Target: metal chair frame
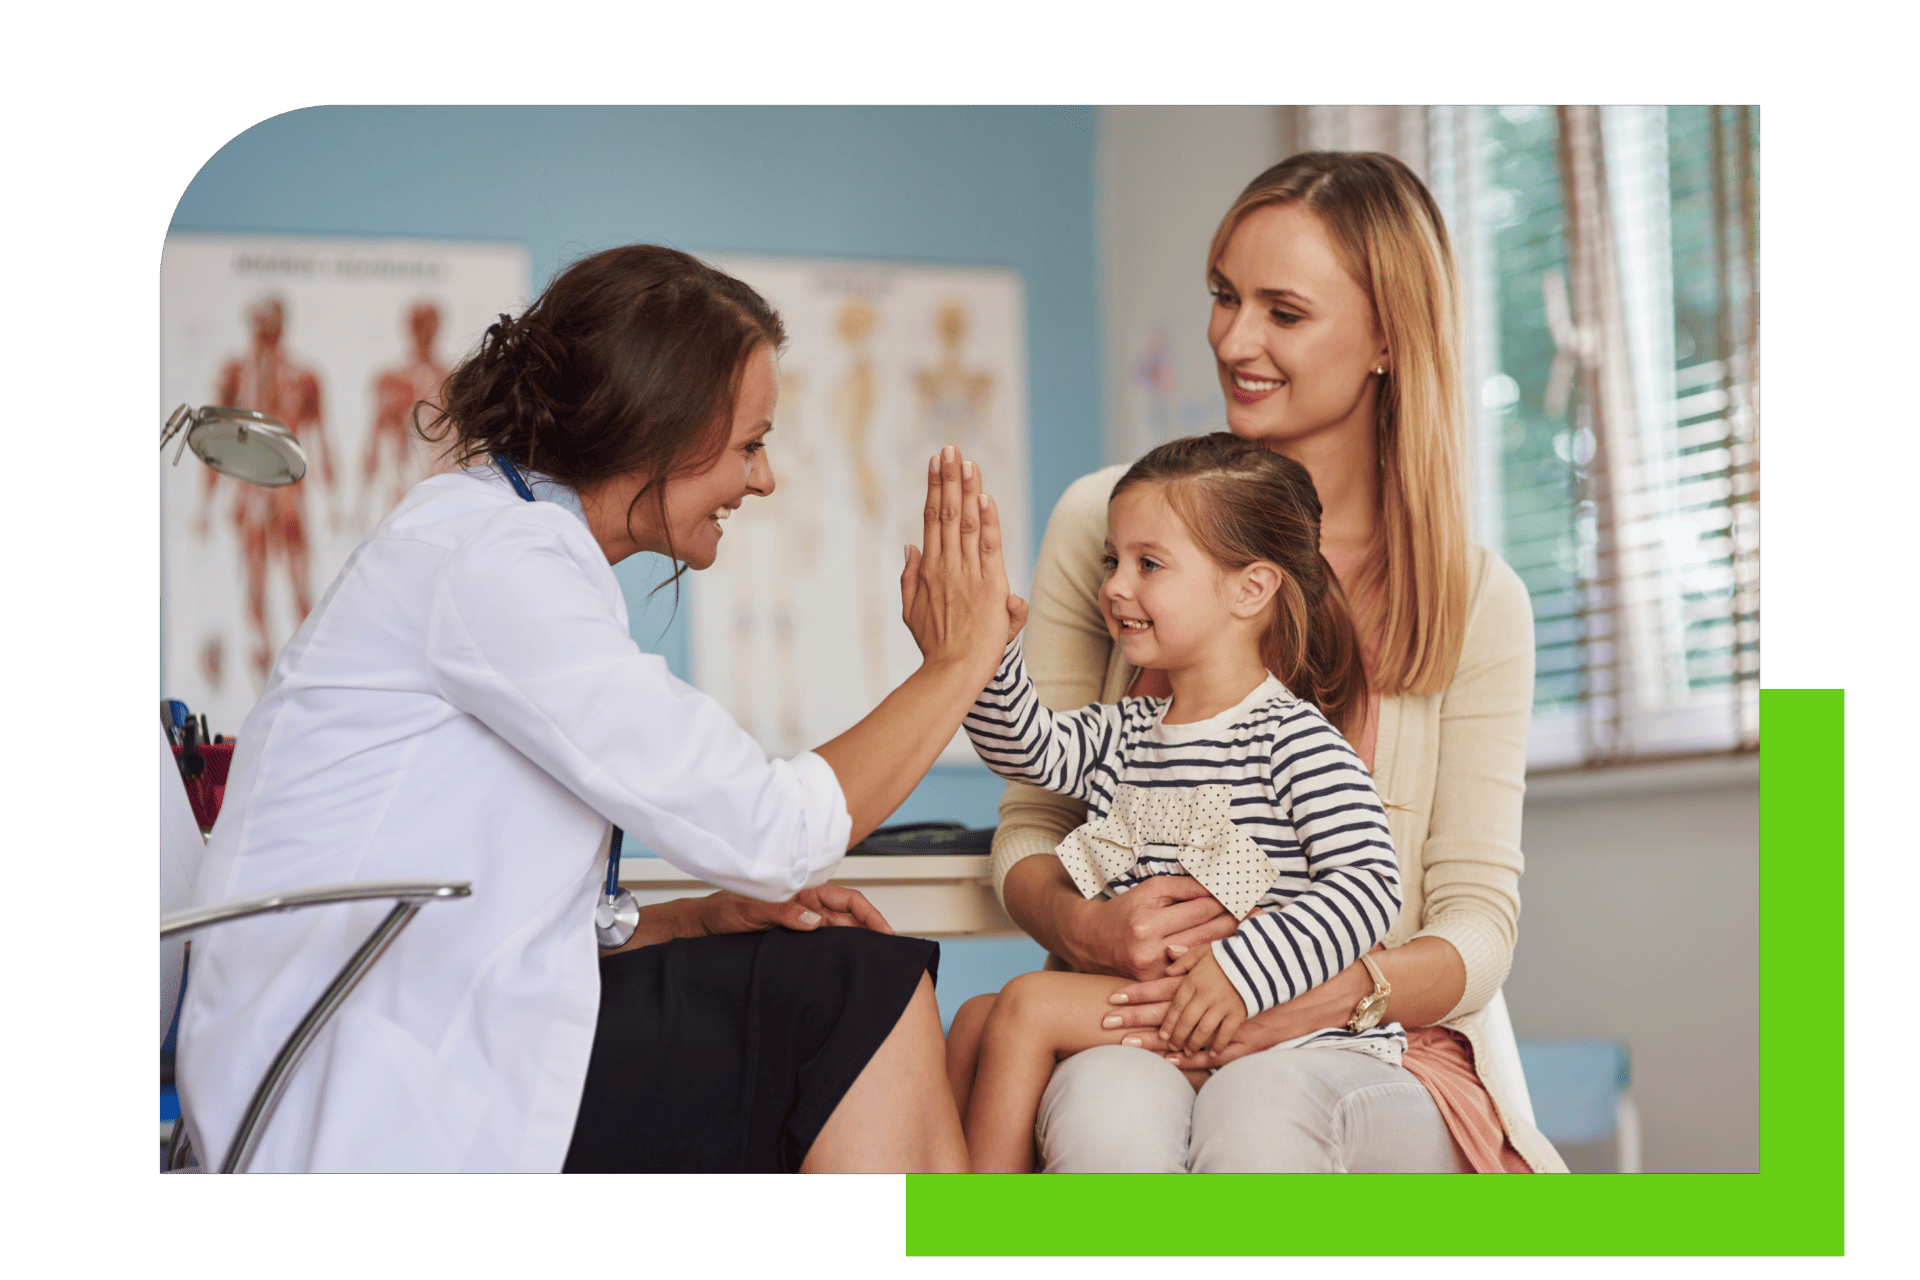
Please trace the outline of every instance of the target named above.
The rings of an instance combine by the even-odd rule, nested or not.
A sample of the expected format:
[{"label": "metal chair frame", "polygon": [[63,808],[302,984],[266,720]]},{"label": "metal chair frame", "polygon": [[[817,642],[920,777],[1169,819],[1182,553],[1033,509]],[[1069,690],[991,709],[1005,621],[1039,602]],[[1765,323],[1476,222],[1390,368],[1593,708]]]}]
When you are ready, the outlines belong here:
[{"label": "metal chair frame", "polygon": [[[393,899],[394,907],[353,954],[289,1036],[262,1079],[240,1121],[219,1172],[243,1172],[292,1075],[310,1045],[345,999],[422,907],[430,901],[469,897],[472,889],[467,881],[369,881],[358,883],[312,887],[175,912],[161,918],[161,938],[253,916],[349,902]],[[170,1172],[184,1167],[192,1152],[183,1118],[175,1127],[165,1165]]]}]

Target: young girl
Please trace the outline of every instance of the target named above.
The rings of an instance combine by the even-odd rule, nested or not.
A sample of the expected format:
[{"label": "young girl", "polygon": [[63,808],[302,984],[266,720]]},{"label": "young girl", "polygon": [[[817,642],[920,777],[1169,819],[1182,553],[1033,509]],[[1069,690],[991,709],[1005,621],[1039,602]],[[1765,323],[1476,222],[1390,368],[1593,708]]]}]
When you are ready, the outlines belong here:
[{"label": "young girl", "polygon": [[[1166,672],[1173,694],[1054,713],[1039,704],[1024,668],[1017,636],[965,724],[978,752],[995,773],[1087,800],[1090,819],[1055,849],[1086,898],[1120,894],[1154,875],[1192,875],[1242,922],[1235,935],[1176,956],[1167,972],[1184,977],[1160,1031],[1174,1049],[1223,1048],[1243,1019],[1310,989],[1362,958],[1385,935],[1401,908],[1399,877],[1386,819],[1368,774],[1338,729],[1364,719],[1367,693],[1359,642],[1335,577],[1319,553],[1319,500],[1305,467],[1250,441],[1223,433],[1171,442],[1147,454],[1122,477],[1111,496],[1101,604],[1111,633],[1131,664]],[[1097,1030],[1124,978],[1043,970],[962,1006],[949,1036],[949,1066],[975,1172],[1030,1172],[1038,1103],[1057,1060],[1125,1034]],[[1281,1046],[1340,1047],[1398,1062],[1406,1040],[1398,1022],[1372,1026],[1357,1016],[1350,1028],[1325,1028]]]}]

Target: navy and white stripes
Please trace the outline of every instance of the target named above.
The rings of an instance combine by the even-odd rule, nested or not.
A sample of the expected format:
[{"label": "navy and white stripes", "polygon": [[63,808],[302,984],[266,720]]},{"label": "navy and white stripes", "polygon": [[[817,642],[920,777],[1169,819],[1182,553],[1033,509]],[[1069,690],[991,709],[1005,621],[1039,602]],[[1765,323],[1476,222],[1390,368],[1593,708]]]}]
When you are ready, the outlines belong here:
[{"label": "navy and white stripes", "polygon": [[[1296,697],[1271,677],[1238,706],[1207,721],[1180,725],[1159,724],[1171,700],[1136,698],[1056,714],[1040,704],[1025,670],[1018,636],[964,723],[981,758],[1000,776],[1086,799],[1092,819],[1107,816],[1117,787],[1182,788],[1222,784],[1232,786],[1231,819],[1266,853],[1274,869],[1274,883],[1234,935],[1213,944],[1219,962],[1253,1013],[1291,999],[1345,969],[1386,934],[1401,908],[1399,877],[1386,818],[1367,771],[1344,739],[1312,704]],[[1154,875],[1182,873],[1176,847],[1148,846],[1129,875],[1108,884],[1116,895]]]}]

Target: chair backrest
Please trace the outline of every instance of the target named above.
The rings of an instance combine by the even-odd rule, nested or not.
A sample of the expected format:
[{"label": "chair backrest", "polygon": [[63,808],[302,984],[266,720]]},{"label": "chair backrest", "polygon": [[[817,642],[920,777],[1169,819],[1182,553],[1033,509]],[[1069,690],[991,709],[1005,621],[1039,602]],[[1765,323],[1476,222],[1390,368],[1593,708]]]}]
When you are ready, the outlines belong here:
[{"label": "chair backrest", "polygon": [[1504,994],[1500,988],[1481,1012],[1482,1058],[1476,1065],[1483,1078],[1500,1086],[1509,1102],[1531,1124],[1536,1124],[1532,1102]]},{"label": "chair backrest", "polygon": [[[192,887],[204,852],[205,842],[192,812],[186,789],[164,730],[160,729],[160,866],[161,912],[163,916],[190,906]],[[160,1039],[163,1044],[180,996],[184,969],[186,939],[184,935],[161,940],[161,966]]]}]

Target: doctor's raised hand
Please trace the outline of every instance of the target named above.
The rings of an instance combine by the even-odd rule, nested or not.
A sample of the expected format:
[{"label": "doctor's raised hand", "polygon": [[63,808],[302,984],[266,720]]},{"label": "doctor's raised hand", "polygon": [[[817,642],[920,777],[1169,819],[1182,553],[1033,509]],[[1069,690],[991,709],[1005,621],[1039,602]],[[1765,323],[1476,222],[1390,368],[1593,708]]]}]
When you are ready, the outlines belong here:
[{"label": "doctor's raised hand", "polygon": [[924,519],[924,548],[908,547],[901,585],[904,619],[922,653],[922,665],[857,726],[817,750],[840,778],[857,840],[885,820],[926,773],[996,669],[1006,644],[1025,622],[1026,603],[1010,592],[1005,570],[997,508],[983,489],[980,469],[949,444],[929,462]]}]

